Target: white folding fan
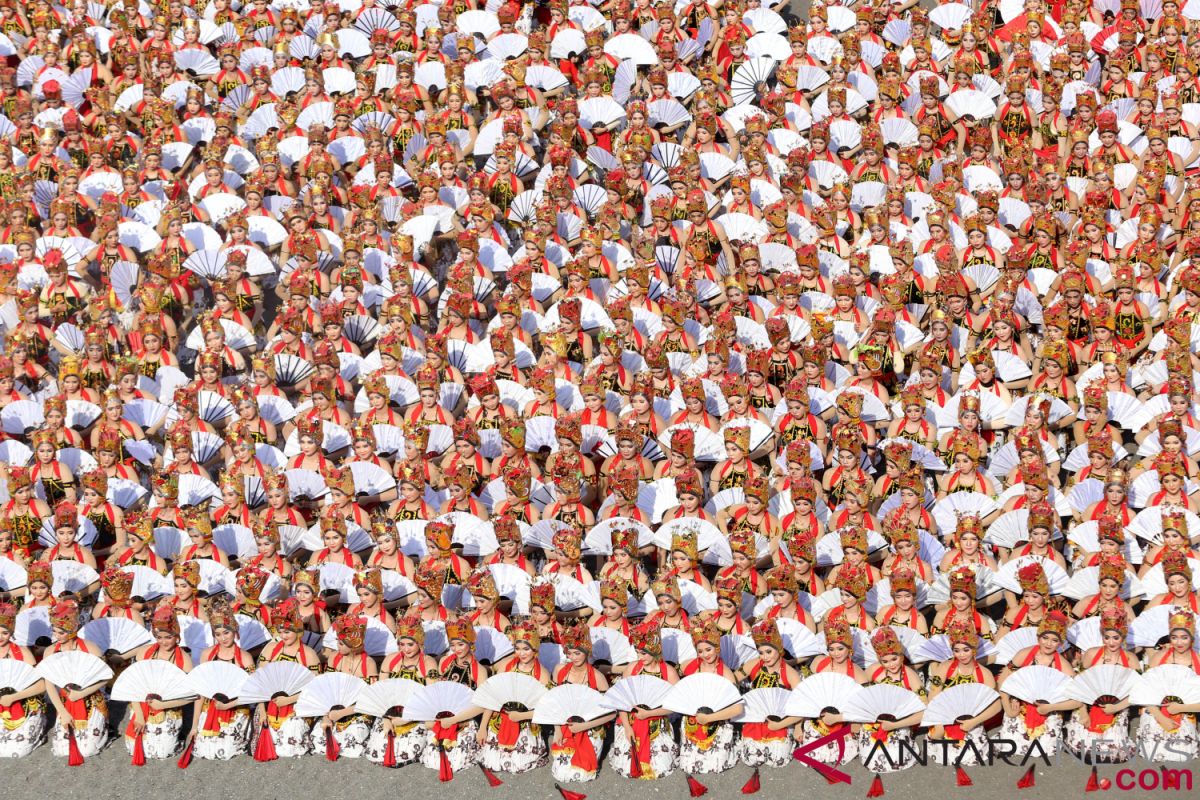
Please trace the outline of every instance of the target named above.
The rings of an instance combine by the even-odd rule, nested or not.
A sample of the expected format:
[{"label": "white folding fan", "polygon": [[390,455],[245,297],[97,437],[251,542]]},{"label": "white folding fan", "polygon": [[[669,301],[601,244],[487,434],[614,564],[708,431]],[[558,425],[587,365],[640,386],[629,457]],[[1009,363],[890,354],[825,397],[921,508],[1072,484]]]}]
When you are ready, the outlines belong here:
[{"label": "white folding fan", "polygon": [[49,609],[45,607],[36,607],[34,608],[26,608],[17,614],[13,636],[13,640],[24,646],[41,645],[49,645],[52,635],[52,629],[49,617]]},{"label": "white folding fan", "polygon": [[950,687],[945,689],[930,701],[923,714],[921,724],[927,727],[937,725],[952,725],[964,720],[978,715],[999,698],[999,694],[993,689],[981,683],[970,683]]},{"label": "white folding fan", "polygon": [[[998,640],[993,658],[994,663],[1002,665],[1009,665],[1017,653],[1024,649],[1038,644],[1038,631],[1036,627],[1024,627],[1010,631]],[[1063,642],[1060,647],[1060,651],[1064,650],[1069,646],[1069,642]]]},{"label": "white folding fan", "polygon": [[375,717],[400,716],[412,696],[422,685],[410,679],[386,679],[364,686],[359,692],[355,707],[356,712]]},{"label": "white folding fan", "polygon": [[269,641],[271,637],[269,630],[261,621],[246,614],[237,614],[235,618],[237,623],[237,635],[236,639],[238,646],[245,650],[249,650],[259,647]]},{"label": "white folding fan", "polygon": [[493,675],[476,689],[471,699],[472,705],[497,712],[509,709],[516,705],[532,710],[536,707],[539,700],[546,695],[547,689],[537,680],[529,676],[511,672]]},{"label": "white folding fan", "polygon": [[289,697],[300,693],[316,676],[309,670],[300,664],[287,662],[274,662],[262,666],[255,670],[242,685],[239,697],[243,704],[265,703],[279,696]]},{"label": "white folding fan", "polygon": [[[690,635],[685,631],[664,628],[660,632],[662,644],[662,656],[663,660],[678,666],[688,662],[697,657],[693,641]],[[653,599],[648,597],[643,599]]]},{"label": "white folding fan", "polygon": [[228,554],[234,555],[242,559],[252,558],[258,552],[253,532],[245,526],[234,524],[225,524],[213,528],[213,541],[219,549]]},{"label": "white folding fan", "polygon": [[591,627],[589,630],[592,641],[592,651],[591,656],[594,661],[602,661],[614,665],[629,664],[637,659],[636,652],[628,638],[618,631],[602,627]]},{"label": "white folding fan", "polygon": [[628,712],[636,708],[654,709],[662,707],[664,699],[671,689],[671,684],[659,678],[649,675],[636,675],[619,681],[605,693],[603,704],[608,709]]},{"label": "white folding fan", "polygon": [[786,703],[785,710],[787,715],[810,719],[819,718],[825,710],[831,709],[838,713],[845,709],[862,690],[861,684],[847,675],[831,672],[825,672],[813,675],[803,680],[792,692]]},{"label": "white folding fan", "polygon": [[745,706],[743,712],[737,717],[737,721],[745,723],[759,723],[780,720],[787,716],[786,707],[792,691],[782,688],[775,687],[755,689],[748,692],[741,698]]},{"label": "white folding fan", "polygon": [[434,683],[421,686],[412,692],[404,709],[406,719],[411,721],[428,722],[454,715],[471,706],[473,702],[473,691],[465,685],[455,682],[439,681]]},{"label": "white folding fan", "polygon": [[214,644],[211,628],[207,623],[196,617],[189,615],[176,615],[180,626],[181,638],[181,646],[191,654],[194,658],[198,658],[203,651]]},{"label": "white folding fan", "polygon": [[51,654],[35,667],[38,675],[52,685],[59,688],[74,687],[82,688],[111,679],[114,672],[105,662],[93,655],[80,651],[71,651]]},{"label": "white folding fan", "polygon": [[51,564],[54,582],[52,588],[52,593],[57,596],[65,592],[76,594],[82,593],[90,586],[99,581],[99,573],[85,564],[71,561],[56,561]]},{"label": "white folding fan", "polygon": [[798,661],[823,653],[824,649],[822,640],[796,619],[781,618],[776,620],[776,625],[783,641],[784,647],[788,654]]},{"label": "white folding fan", "polygon": [[851,722],[872,723],[885,719],[901,719],[925,710],[925,704],[916,693],[898,686],[887,684],[877,684],[865,687],[846,702],[842,710],[842,716],[845,721]]},{"label": "white folding fan", "polygon": [[1069,681],[1066,687],[1067,698],[1091,705],[1121,701],[1128,697],[1138,679],[1138,673],[1134,670],[1122,666],[1109,664],[1098,664],[1082,671]]},{"label": "white folding fan", "polygon": [[1150,669],[1136,677],[1128,695],[1131,704],[1141,706],[1158,706],[1164,704],[1168,698],[1177,698],[1179,702],[1189,705],[1200,703],[1200,678],[1189,666],[1170,664],[1165,664]]},{"label": "white folding fan", "polygon": [[322,716],[335,709],[345,709],[354,706],[360,693],[368,684],[360,678],[344,673],[332,672],[316,676],[301,689],[295,707],[295,714],[300,717],[317,717]]},{"label": "white folding fan", "polygon": [[515,651],[512,643],[504,633],[495,628],[478,626],[474,629],[476,634],[475,649],[475,658],[486,665],[494,665]]},{"label": "white folding fan", "polygon": [[1055,668],[1038,665],[1029,665],[1016,670],[1009,675],[999,687],[999,691],[1027,703],[1057,703],[1068,699],[1067,692],[1071,678]]},{"label": "white folding fan", "polygon": [[572,684],[564,684],[551,689],[538,700],[534,712],[533,723],[543,725],[564,725],[576,722],[587,722],[598,718],[610,712],[602,703],[604,695],[590,687]]},{"label": "white folding fan", "polygon": [[1067,572],[1054,561],[1035,556],[1022,556],[1006,562],[994,575],[996,582],[1006,590],[1019,594],[1023,592],[1018,575],[1018,571],[1031,564],[1038,564],[1045,573],[1050,589],[1050,594],[1060,594],[1068,583],[1069,579]]},{"label": "white folding fan", "polygon": [[709,713],[725,709],[741,701],[741,696],[733,682],[721,676],[708,673],[698,673],[683,678],[675,684],[663,699],[662,706],[670,710],[687,716],[693,716],[702,711]]},{"label": "white folding fan", "polygon": [[186,673],[172,662],[154,659],[136,662],[125,669],[117,678],[112,687],[110,698],[115,701],[128,703],[143,702],[152,697],[167,702],[175,701],[194,696],[195,692]]},{"label": "white folding fan", "polygon": [[41,678],[32,666],[22,661],[12,658],[0,659],[0,687],[4,687],[6,691],[20,692],[30,687]]},{"label": "white folding fan", "polygon": [[173,581],[150,567],[134,565],[122,567],[122,571],[130,574],[133,580],[130,592],[130,597],[151,600],[172,594],[174,590]]},{"label": "white folding fan", "polygon": [[210,661],[196,664],[187,676],[192,692],[198,696],[211,699],[222,698],[224,702],[239,698],[242,688],[251,675],[240,667],[232,663],[217,661]]},{"label": "white folding fan", "polygon": [[[943,662],[953,658],[952,645],[947,635],[939,634],[930,637],[927,641],[920,645],[914,658],[914,662],[931,661]],[[991,657],[996,651],[996,646],[989,641],[981,637],[976,650],[976,659],[982,661]],[[984,625],[995,625],[989,619]]]}]

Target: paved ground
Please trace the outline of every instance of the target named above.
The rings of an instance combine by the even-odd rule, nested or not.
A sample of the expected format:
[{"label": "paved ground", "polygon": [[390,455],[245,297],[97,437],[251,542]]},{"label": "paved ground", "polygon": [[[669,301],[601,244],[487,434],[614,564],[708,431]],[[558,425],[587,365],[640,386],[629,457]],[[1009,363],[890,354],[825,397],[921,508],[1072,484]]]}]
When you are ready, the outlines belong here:
[{"label": "paved ground", "polygon": [[[223,763],[196,761],[186,770],[178,769],[174,760],[150,763],[142,768],[131,767],[124,745],[119,742],[78,768],[67,768],[65,760],[52,757],[48,746],[40,747],[30,758],[3,762],[0,772],[6,798],[48,800],[99,800],[131,796],[199,800],[333,798],[372,798],[399,791],[423,800],[440,796],[482,798],[489,800],[559,800],[548,767],[523,776],[501,776],[505,785],[491,789],[477,768],[458,773],[450,784],[440,784],[434,771],[411,765],[392,771],[359,759],[330,763],[318,756],[259,764],[246,757]],[[970,768],[973,787],[957,787],[953,770],[931,766],[883,776],[886,797],[997,800],[1012,798],[1082,798],[1089,771],[1074,760],[1056,766],[1038,768],[1035,788],[1016,790],[1016,782],[1024,770],[1016,767]],[[853,784],[830,786],[815,772],[795,762],[784,769],[762,771],[761,799],[816,795],[831,800],[865,797],[871,777],[856,764],[848,769]],[[596,782],[568,787],[586,793],[590,800],[628,800],[635,791],[638,796],[680,800],[689,798],[686,781],[680,773],[658,782],[633,782],[604,771]],[[701,776],[713,800],[734,800],[751,771],[741,766],[721,776]],[[1183,797],[1194,793],[1179,791],[1118,791],[1114,785],[1107,794],[1095,793],[1092,797]],[[1140,763],[1134,770],[1150,769],[1141,779],[1158,779],[1158,771]],[[1117,767],[1103,767],[1100,777],[1116,780]],[[1192,762],[1196,786],[1200,788],[1200,762]]]}]

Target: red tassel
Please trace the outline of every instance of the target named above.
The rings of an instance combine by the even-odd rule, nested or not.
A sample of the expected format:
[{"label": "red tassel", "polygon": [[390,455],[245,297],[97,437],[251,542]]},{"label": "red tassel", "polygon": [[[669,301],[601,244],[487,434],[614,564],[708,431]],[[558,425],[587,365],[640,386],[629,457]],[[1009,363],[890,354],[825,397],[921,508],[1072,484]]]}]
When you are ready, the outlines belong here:
[{"label": "red tassel", "polygon": [[751,777],[743,786],[741,790],[741,794],[756,794],[761,788],[760,774],[758,769],[755,769]]},{"label": "red tassel", "polygon": [[1085,792],[1092,792],[1099,791],[1101,787],[1098,777],[1097,767],[1093,766],[1085,788]]},{"label": "red tassel", "polygon": [[956,781],[958,786],[973,786],[973,781],[961,766],[956,768]]},{"label": "red tassel", "polygon": [[559,784],[555,784],[556,789],[560,792],[564,800],[586,800],[588,795],[581,793],[568,790],[564,788]]},{"label": "red tassel", "polygon": [[449,782],[453,777],[453,770],[444,747],[440,751],[439,778],[440,782]]},{"label": "red tassel", "polygon": [[873,798],[883,796],[885,793],[881,777],[877,774],[873,780],[869,789],[866,795],[867,798]]},{"label": "red tassel", "polygon": [[1031,788],[1035,786],[1035,771],[1034,766],[1031,765],[1023,776],[1017,783],[1017,788],[1022,789]]},{"label": "red tassel", "polygon": [[396,760],[394,752],[394,745],[395,735],[389,724],[389,729],[386,742],[386,749],[382,765],[390,768],[396,766]]},{"label": "red tassel", "polygon": [[265,762],[272,761],[277,759],[277,755],[270,732],[268,725],[264,723],[260,731],[254,754],[254,760],[261,762]]},{"label": "red tassel", "polygon": [[340,754],[340,747],[334,735],[332,728],[326,730],[326,744],[325,748],[327,761],[336,762]]},{"label": "red tassel", "polygon": [[143,733],[139,733],[134,737],[133,751],[131,761],[132,766],[144,766],[146,762],[144,750],[143,737]]},{"label": "red tassel", "polygon": [[495,788],[503,785],[503,781],[497,777],[494,773],[483,765],[478,765],[490,787]]},{"label": "red tassel", "polygon": [[84,758],[77,744],[74,727],[74,722],[70,721],[68,728],[68,766],[73,767],[84,765]]},{"label": "red tassel", "polygon": [[708,788],[691,776],[686,776],[691,797],[699,797],[707,794]]},{"label": "red tassel", "polygon": [[177,766],[181,769],[185,769],[190,765],[193,755],[194,739],[190,741],[177,761]]}]

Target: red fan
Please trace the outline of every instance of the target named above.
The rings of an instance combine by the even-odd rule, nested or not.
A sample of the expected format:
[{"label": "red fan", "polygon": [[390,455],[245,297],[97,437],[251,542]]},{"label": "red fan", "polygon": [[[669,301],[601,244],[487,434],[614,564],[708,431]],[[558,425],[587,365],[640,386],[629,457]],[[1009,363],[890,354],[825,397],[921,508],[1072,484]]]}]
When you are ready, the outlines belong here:
[{"label": "red fan", "polygon": [[73,725],[69,725],[67,729],[68,731],[68,766],[74,767],[84,765],[84,759],[80,750],[77,742]]},{"label": "red fan", "polygon": [[181,769],[185,769],[191,764],[195,740],[193,738],[188,741],[187,745],[177,761],[177,766]]},{"label": "red fan", "polygon": [[1115,50],[1118,45],[1118,37],[1121,24],[1115,23],[1103,29],[1091,39],[1090,44],[1094,51],[1101,55],[1108,55]]},{"label": "red fan", "polygon": [[755,794],[761,789],[761,782],[759,770],[756,768],[750,779],[744,784],[741,790],[741,794]]},{"label": "red fan", "polygon": [[275,761],[278,758],[268,725],[264,722],[262,726],[254,752],[254,760],[261,762]]},{"label": "red fan", "polygon": [[132,766],[144,766],[146,762],[144,747],[144,733],[139,731],[134,739],[133,751],[131,761]]},{"label": "red fan", "polygon": [[490,787],[495,788],[503,785],[503,781],[490,770],[481,764],[479,766]]}]

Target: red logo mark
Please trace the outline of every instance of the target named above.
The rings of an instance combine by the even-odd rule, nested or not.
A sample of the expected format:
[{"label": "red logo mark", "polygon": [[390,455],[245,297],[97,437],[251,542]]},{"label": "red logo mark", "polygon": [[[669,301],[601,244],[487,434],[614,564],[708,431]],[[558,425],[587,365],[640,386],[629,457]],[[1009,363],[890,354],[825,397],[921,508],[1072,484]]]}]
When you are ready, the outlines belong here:
[{"label": "red logo mark", "polygon": [[842,782],[850,785],[853,781],[848,774],[837,769],[833,766],[819,762],[811,758],[807,754],[835,742],[838,748],[838,759],[839,763],[844,755],[845,748],[844,739],[851,734],[850,725],[843,725],[828,734],[805,744],[793,751],[794,759],[816,770],[831,784]]}]

